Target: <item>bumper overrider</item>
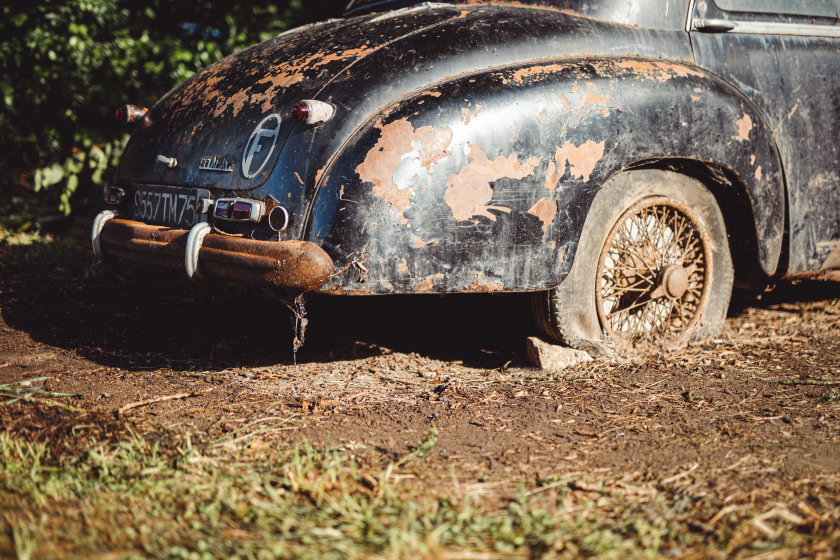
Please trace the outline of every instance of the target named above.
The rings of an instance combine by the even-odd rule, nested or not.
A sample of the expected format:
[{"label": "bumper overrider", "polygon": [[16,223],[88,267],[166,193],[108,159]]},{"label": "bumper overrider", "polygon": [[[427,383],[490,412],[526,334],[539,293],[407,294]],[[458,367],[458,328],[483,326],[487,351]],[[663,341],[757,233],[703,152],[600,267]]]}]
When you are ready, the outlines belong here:
[{"label": "bumper overrider", "polygon": [[190,230],[181,230],[118,218],[112,211],[105,210],[95,218],[79,217],[74,221],[72,232],[76,244],[92,249],[99,258],[115,258],[140,264],[185,271],[190,278],[228,280],[293,292],[304,292],[314,290],[324,283],[334,271],[333,261],[325,251],[314,243],[296,240],[280,241],[264,241],[213,234],[208,223],[198,223]]}]

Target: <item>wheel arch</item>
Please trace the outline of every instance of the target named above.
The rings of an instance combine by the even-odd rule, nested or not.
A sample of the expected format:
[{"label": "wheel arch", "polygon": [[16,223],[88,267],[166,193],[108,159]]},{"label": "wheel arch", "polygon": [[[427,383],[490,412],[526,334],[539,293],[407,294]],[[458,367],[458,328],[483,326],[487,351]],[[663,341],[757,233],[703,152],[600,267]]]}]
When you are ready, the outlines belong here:
[{"label": "wheel arch", "polygon": [[[639,161],[625,167],[622,172],[640,169],[657,169],[676,172],[696,180],[709,190],[716,200],[725,222],[735,274],[734,285],[737,290],[760,290],[766,286],[771,276],[762,265],[760,258],[760,246],[755,219],[755,215],[748,195],[749,186],[736,171],[721,163],[707,162],[691,158],[665,157]],[[784,250],[780,261],[784,263]]]}]

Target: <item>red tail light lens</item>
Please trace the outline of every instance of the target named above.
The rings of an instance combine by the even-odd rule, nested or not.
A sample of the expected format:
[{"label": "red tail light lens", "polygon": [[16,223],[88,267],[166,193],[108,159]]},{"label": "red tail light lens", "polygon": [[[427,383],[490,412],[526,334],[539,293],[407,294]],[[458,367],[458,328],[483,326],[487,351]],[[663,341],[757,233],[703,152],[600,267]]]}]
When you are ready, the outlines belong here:
[{"label": "red tail light lens", "polygon": [[292,117],[297,121],[306,125],[309,118],[310,112],[309,106],[306,101],[302,101],[294,105],[290,113]]},{"label": "red tail light lens", "polygon": [[335,107],[329,103],[316,100],[302,100],[293,106],[290,112],[290,116],[299,122],[310,125],[315,125],[324,123],[330,120],[335,114]]},{"label": "red tail light lens", "polygon": [[253,203],[246,201],[238,201],[234,203],[232,213],[232,219],[237,220],[250,220],[254,212],[255,206]]},{"label": "red tail light lens", "polygon": [[245,221],[258,222],[265,216],[265,203],[259,200],[241,199],[219,199],[215,201],[213,215],[215,218],[234,221]]},{"label": "red tail light lens", "polygon": [[148,108],[131,105],[126,105],[118,108],[115,113],[118,120],[127,124],[135,122],[143,118],[148,112]]}]

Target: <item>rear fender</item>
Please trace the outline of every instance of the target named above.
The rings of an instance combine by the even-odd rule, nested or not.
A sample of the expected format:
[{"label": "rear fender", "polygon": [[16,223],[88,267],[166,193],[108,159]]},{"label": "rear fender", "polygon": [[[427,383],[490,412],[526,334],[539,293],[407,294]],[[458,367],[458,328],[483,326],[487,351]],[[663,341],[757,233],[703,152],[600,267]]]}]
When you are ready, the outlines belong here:
[{"label": "rear fender", "polygon": [[618,58],[550,61],[456,77],[415,93],[383,109],[356,131],[321,174],[303,237],[321,245],[348,271],[332,278],[320,290],[335,293],[374,293],[544,290],[558,285],[569,271],[582,227],[594,196],[609,177],[632,166],[654,166],[657,161],[690,161],[726,170],[727,178],[713,187],[729,191],[724,198],[744,199],[751,215],[761,270],[771,275],[777,267],[783,237],[784,187],[780,161],[768,128],[754,106],[728,84],[694,66],[671,62]]}]

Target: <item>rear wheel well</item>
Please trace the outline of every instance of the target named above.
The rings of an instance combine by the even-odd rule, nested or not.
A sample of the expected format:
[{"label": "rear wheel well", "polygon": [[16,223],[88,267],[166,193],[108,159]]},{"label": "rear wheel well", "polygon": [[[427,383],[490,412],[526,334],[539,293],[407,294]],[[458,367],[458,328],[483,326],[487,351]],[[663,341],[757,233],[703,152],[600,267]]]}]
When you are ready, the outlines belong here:
[{"label": "rear wheel well", "polygon": [[749,291],[763,290],[770,280],[760,266],[757,234],[755,228],[755,221],[744,181],[733,171],[720,164],[688,158],[657,158],[641,161],[625,167],[625,170],[634,169],[658,169],[672,171],[688,176],[702,183],[714,195],[723,216],[728,236],[730,252],[734,268],[734,289]]}]

